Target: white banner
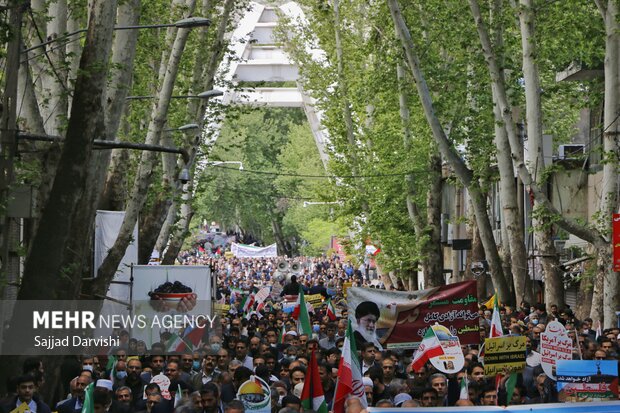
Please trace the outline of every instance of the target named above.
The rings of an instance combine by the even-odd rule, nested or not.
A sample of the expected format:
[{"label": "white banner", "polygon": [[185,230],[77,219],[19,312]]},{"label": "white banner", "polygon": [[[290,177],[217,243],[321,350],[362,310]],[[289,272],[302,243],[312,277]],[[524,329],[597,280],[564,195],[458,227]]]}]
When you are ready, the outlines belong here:
[{"label": "white banner", "polygon": [[231,247],[231,251],[235,257],[240,258],[253,258],[274,257],[278,257],[277,250],[277,246],[275,243],[266,247],[259,247],[242,244],[232,243]]},{"label": "white banner", "polygon": [[[98,269],[115,242],[125,215],[125,211],[110,211],[98,210],[96,214],[94,248],[94,272],[93,276],[96,277]],[[131,240],[114,276],[114,282],[110,284],[106,295],[111,298],[118,300],[124,303],[130,303],[130,290],[131,266],[138,263],[138,227],[136,223]],[[118,305],[109,300],[105,300],[100,314],[105,315],[117,314],[119,310]]]}]

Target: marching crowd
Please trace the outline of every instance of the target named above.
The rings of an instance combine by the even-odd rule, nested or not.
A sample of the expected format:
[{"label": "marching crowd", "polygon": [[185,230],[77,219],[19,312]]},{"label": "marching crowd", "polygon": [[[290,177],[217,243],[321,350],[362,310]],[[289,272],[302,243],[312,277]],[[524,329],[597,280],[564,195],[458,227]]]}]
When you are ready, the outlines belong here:
[{"label": "marching crowd", "polygon": [[[205,335],[198,348],[177,353],[167,353],[165,340],[150,347],[130,337],[127,331],[121,332],[121,346],[110,350],[108,356],[67,357],[63,362],[64,400],[42,400],[41,390],[50,381],[42,359],[32,358],[24,361],[22,375],[7,378],[8,393],[0,402],[0,413],[13,412],[25,403],[30,411],[36,413],[81,413],[85,400],[85,389],[94,382],[93,402],[95,413],[172,413],[242,413],[245,409],[237,397],[239,387],[255,374],[271,386],[271,412],[298,413],[302,411],[301,398],[311,354],[315,354],[326,403],[332,409],[348,314],[342,297],[344,284],[366,286],[370,283],[362,271],[336,258],[322,257],[302,260],[297,276],[289,279],[277,271],[279,260],[274,258],[252,258],[242,259],[214,256],[206,253],[184,254],[184,264],[211,264],[217,275],[219,301],[231,306],[221,319],[222,331],[219,335]],[[458,374],[450,375],[439,372],[429,362],[416,371],[411,368],[412,350],[383,350],[371,341],[358,339],[357,346],[366,400],[352,397],[345,403],[345,413],[360,413],[368,407],[419,407],[535,404],[559,401],[555,383],[541,369],[540,336],[548,322],[556,319],[565,326],[574,342],[574,359],[601,360],[617,360],[619,352],[617,340],[620,330],[616,328],[597,332],[591,319],[577,320],[570,308],[522,302],[518,308],[500,307],[503,334],[525,336],[527,341],[526,366],[517,376],[516,386],[507,393],[508,374],[499,380],[485,376],[478,345],[462,346],[466,366]],[[243,293],[266,285],[281,285],[281,296],[297,294],[300,287],[309,294],[320,294],[336,303],[336,320],[329,316],[326,306],[316,308],[311,315],[312,335],[302,334],[290,314],[283,311],[277,299],[270,302],[259,311],[248,314],[242,311]],[[490,332],[492,311],[481,305],[479,313],[481,343]],[[151,379],[160,374],[167,376],[170,382],[168,389],[163,389]],[[467,391],[464,397],[460,386],[463,377],[467,378]]]}]

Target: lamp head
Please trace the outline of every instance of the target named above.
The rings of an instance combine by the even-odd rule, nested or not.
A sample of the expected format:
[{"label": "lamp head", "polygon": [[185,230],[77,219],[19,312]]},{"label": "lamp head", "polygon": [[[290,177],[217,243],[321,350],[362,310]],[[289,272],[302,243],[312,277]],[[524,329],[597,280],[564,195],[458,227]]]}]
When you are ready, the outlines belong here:
[{"label": "lamp head", "polygon": [[201,27],[208,26],[212,23],[209,19],[201,17],[188,17],[190,18],[183,19],[176,22],[173,24],[178,28],[186,28]]},{"label": "lamp head", "polygon": [[187,184],[190,180],[190,176],[189,171],[187,167],[184,167],[181,171],[178,177],[178,180],[183,184]]},{"label": "lamp head", "polygon": [[213,97],[221,96],[225,93],[224,92],[220,90],[213,89],[211,90],[205,91],[198,94],[197,96],[200,98],[205,99]]},{"label": "lamp head", "polygon": [[176,128],[180,131],[183,131],[197,129],[199,128],[199,125],[195,123],[189,123],[191,124],[186,124],[181,126],[178,128]]}]

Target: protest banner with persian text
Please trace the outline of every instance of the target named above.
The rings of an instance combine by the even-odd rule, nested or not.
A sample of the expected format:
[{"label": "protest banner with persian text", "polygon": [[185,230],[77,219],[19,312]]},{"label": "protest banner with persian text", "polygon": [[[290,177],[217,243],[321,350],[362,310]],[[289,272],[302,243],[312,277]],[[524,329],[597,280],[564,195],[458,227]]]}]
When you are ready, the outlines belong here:
[{"label": "protest banner with persian text", "polygon": [[484,367],[486,376],[494,376],[498,374],[503,374],[508,371],[513,372],[521,372],[525,366],[526,356],[526,336],[504,336],[506,337],[487,338],[485,341],[485,346]]},{"label": "protest banner with persian text", "polygon": [[540,343],[541,365],[545,373],[555,381],[555,368],[558,360],[572,360],[572,352],[573,346],[572,339],[568,337],[565,327],[559,322],[554,320],[547,325],[545,332],[540,334]]},{"label": "protest banner with persian text", "polygon": [[423,338],[427,328],[438,322],[447,328],[453,336],[457,336],[462,344],[478,344],[480,340],[478,318],[478,306],[475,281],[466,281],[439,287],[417,291],[402,292],[388,291],[371,288],[352,287],[347,290],[348,313],[354,328],[358,328],[355,316],[358,305],[369,302],[375,303],[381,313],[377,321],[375,333],[377,340],[386,348],[416,348]]},{"label": "protest banner with persian text", "polygon": [[562,402],[586,402],[609,401],[618,399],[618,364],[616,360],[558,360],[557,365],[557,381],[558,399]]}]

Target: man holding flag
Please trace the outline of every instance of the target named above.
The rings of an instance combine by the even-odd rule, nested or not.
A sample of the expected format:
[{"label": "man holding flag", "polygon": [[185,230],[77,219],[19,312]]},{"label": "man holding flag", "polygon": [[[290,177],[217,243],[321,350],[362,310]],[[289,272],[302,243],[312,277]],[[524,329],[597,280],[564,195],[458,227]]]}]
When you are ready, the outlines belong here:
[{"label": "man holding flag", "polygon": [[320,376],[314,349],[311,354],[310,364],[307,371],[301,396],[301,401],[303,409],[306,411],[310,410],[317,413],[328,413],[323,387]]},{"label": "man holding flag", "polygon": [[333,413],[344,413],[346,400],[350,397],[357,397],[364,408],[367,408],[364,386],[362,378],[360,362],[357,356],[357,350],[351,323],[349,320],[345,335],[339,367],[339,373],[333,400]]},{"label": "man holding flag", "polygon": [[411,365],[412,370],[415,372],[419,371],[426,363],[430,359],[444,354],[443,349],[434,331],[431,327],[428,327],[422,341],[415,352]]},{"label": "man holding flag", "polygon": [[305,297],[303,290],[301,286],[299,286],[297,302],[293,312],[292,317],[297,320],[298,330],[301,334],[305,334],[312,337],[312,323],[311,325],[308,309],[306,304]]}]

